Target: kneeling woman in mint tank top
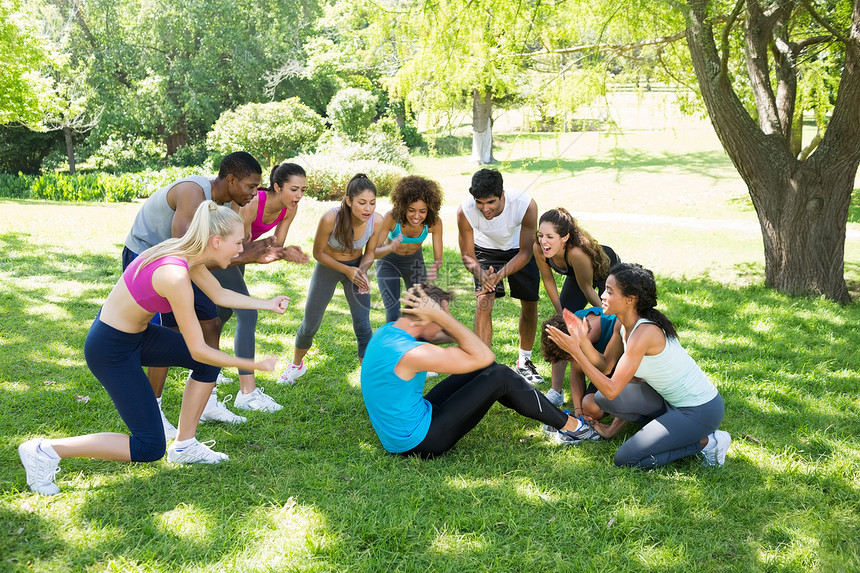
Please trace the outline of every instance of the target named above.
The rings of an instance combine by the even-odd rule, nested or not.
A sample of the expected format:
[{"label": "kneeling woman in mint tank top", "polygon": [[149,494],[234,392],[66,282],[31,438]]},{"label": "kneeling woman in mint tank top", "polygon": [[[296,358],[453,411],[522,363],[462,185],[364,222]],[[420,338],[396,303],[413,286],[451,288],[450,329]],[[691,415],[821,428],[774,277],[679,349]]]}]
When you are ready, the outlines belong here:
[{"label": "kneeling woman in mint tank top", "polygon": [[611,268],[602,299],[603,312],[616,315],[621,324],[620,331],[624,349],[610,378],[602,373],[608,369],[604,356],[596,351],[587,337],[587,326],[569,311],[563,311],[569,335],[551,326],[546,327],[551,340],[571,355],[598,389],[594,400],[600,408],[617,417],[643,425],[642,429],[624,443],[615,454],[615,465],[649,468],[665,465],[680,458],[701,452],[706,465],[722,466],[731,442],[730,434],[718,429],[724,415],[724,403],[718,391],[699,367],[680,345],[675,328],[669,319],[656,309],[656,286],[652,272],[636,264],[619,264]]},{"label": "kneeling woman in mint tank top", "polygon": [[[407,290],[415,284],[435,281],[439,270],[443,263],[442,223],[439,214],[442,202],[442,190],[437,182],[417,175],[411,175],[400,179],[392,190],[391,196],[393,209],[384,216],[382,230],[388,235],[385,244],[376,248],[375,255],[378,259],[377,266],[377,279],[386,314],[386,322],[396,321],[400,316],[401,278]],[[422,246],[428,234],[432,234],[434,261],[429,270],[426,268],[422,252]]]},{"label": "kneeling woman in mint tank top", "polygon": [[[275,363],[273,358],[259,362],[234,357],[207,345],[195,314],[192,281],[217,304],[234,308],[251,308],[283,313],[289,299],[281,295],[270,300],[255,299],[221,288],[206,266],[223,268],[242,251],[243,225],[238,213],[205,200],[197,210],[186,234],[179,238],[170,239],[145,251],[128,267],[105,301],[88,334],[84,350],[87,365],[106,389],[131,434],[101,433],[54,439],[35,438],[19,445],[19,454],[26,471],[28,485],[36,492],[51,495],[60,492],[53,479],[61,458],[86,457],[109,460],[142,462],[159,460],[164,454],[166,443],[157,401],[142,366],[181,366],[192,370],[183,398],[177,438],[168,451],[168,460],[177,463],[218,463],[229,458],[195,439],[197,424],[221,367],[273,370]],[[148,322],[157,312],[174,312],[180,332]]]},{"label": "kneeling woman in mint tank top", "polygon": [[372,334],[370,323],[370,288],[367,272],[374,259],[374,250],[382,225],[382,216],[375,212],[377,189],[365,174],[357,174],[348,182],[346,194],[340,205],[326,212],[320,220],[314,240],[313,255],[317,262],[310,282],[303,319],[296,336],[293,361],[281,375],[278,382],[282,384],[293,384],[308,370],[303,361],[321,324],[323,316],[338,284],[341,284],[349,306],[357,342],[359,360],[363,358],[366,346]]}]

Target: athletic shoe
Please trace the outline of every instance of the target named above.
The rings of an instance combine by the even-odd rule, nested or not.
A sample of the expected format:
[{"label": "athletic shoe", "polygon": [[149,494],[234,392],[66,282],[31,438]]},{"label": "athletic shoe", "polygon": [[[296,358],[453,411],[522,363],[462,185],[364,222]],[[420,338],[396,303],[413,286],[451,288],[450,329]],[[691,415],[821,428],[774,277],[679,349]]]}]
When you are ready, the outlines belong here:
[{"label": "athletic shoe", "polygon": [[202,463],[209,464],[216,464],[225,461],[229,461],[229,457],[224,453],[212,451],[211,447],[215,445],[215,441],[201,442],[195,440],[193,443],[178,450],[173,444],[167,451],[167,458],[168,462],[180,464]]},{"label": "athletic shoe", "polygon": [[235,397],[234,406],[239,409],[248,410],[253,410],[267,412],[275,412],[284,408],[272,398],[264,393],[263,388],[258,388],[246,395],[240,390]]},{"label": "athletic shoe", "polygon": [[175,439],[177,434],[177,430],[175,426],[171,424],[159,406],[159,410],[161,417],[162,424],[165,436],[167,440]]},{"label": "athletic shoe", "polygon": [[219,372],[216,382],[217,385],[226,384],[234,382],[234,380],[235,379],[224,376],[223,372]]},{"label": "athletic shoe", "polygon": [[282,384],[294,385],[298,379],[307,371],[307,368],[303,361],[298,365],[291,363],[281,375],[277,381],[277,383]]},{"label": "athletic shoe", "polygon": [[545,396],[553,405],[558,406],[562,405],[564,401],[564,396],[563,392],[559,392],[553,389],[551,389],[546,392]]},{"label": "athletic shoe", "polygon": [[59,489],[54,481],[56,474],[59,470],[60,459],[53,459],[38,448],[44,439],[40,438],[34,438],[19,445],[18,450],[20,459],[25,469],[27,483],[32,491],[46,495],[55,495],[59,493]]},{"label": "athletic shoe", "polygon": [[426,374],[426,378],[430,378],[438,376],[438,372],[432,371],[427,371]]},{"label": "athletic shoe", "polygon": [[726,456],[731,444],[731,437],[729,433],[721,430],[716,430],[714,433],[716,444],[711,450],[700,452],[703,458],[703,464],[709,466],[719,467],[724,465]]},{"label": "athletic shoe", "polygon": [[533,386],[544,383],[544,380],[537,371],[530,359],[526,359],[522,364],[518,361],[515,367],[515,371],[523,377],[527,382]]},{"label": "athletic shoe", "polygon": [[[214,390],[208,400],[205,408],[200,418],[200,422],[215,421],[234,424],[238,424],[246,422],[247,418],[238,415],[228,410],[224,403],[218,401]],[[228,401],[232,397],[228,395],[225,401]]]},{"label": "athletic shoe", "polygon": [[559,430],[547,425],[542,425],[542,430],[551,438],[559,444],[568,445],[576,445],[583,441],[596,441],[602,438],[587,422],[580,420],[581,426],[575,430]]}]

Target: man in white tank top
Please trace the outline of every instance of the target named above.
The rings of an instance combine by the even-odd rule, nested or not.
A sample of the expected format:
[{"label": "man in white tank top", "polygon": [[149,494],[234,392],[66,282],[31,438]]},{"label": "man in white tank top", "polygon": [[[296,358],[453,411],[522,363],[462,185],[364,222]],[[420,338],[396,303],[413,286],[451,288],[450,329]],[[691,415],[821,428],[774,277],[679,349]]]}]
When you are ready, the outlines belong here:
[{"label": "man in white tank top", "polygon": [[461,257],[466,268],[474,275],[477,301],[473,330],[483,342],[490,347],[492,338],[492,313],[495,299],[505,296],[503,279],[507,278],[512,297],[520,300],[521,307],[519,325],[519,356],[515,369],[532,385],[544,382],[530,360],[536,331],[540,276],[532,254],[538,218],[536,202],[522,191],[504,189],[502,174],[495,170],[481,169],[473,175],[469,196],[461,204],[457,212]]}]

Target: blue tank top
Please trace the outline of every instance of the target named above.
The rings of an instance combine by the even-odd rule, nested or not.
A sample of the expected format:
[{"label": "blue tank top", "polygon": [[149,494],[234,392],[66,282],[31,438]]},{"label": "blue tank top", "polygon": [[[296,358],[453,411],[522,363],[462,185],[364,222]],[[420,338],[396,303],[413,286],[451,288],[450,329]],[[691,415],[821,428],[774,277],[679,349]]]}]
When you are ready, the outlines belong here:
[{"label": "blue tank top", "polygon": [[413,348],[424,343],[418,341],[408,333],[397,327],[391,322],[377,329],[367,346],[361,370],[361,392],[372,425],[386,451],[396,453],[409,451],[421,443],[429,430],[432,414],[432,405],[422,396],[426,378],[426,372],[419,372],[409,380],[402,379],[393,370],[404,355]]},{"label": "blue tank top", "polygon": [[[408,237],[403,235],[402,243],[421,243],[425,240],[427,236],[429,231],[426,223],[423,227],[423,231],[416,237]],[[388,234],[389,240],[394,240],[397,236],[402,235],[401,225],[400,222],[397,222],[394,229]]]},{"label": "blue tank top", "polygon": [[584,318],[590,314],[598,315],[600,319],[601,334],[597,342],[594,347],[597,351],[603,353],[612,337],[617,319],[616,315],[607,315],[603,313],[601,308],[593,307],[573,312],[578,318]]}]

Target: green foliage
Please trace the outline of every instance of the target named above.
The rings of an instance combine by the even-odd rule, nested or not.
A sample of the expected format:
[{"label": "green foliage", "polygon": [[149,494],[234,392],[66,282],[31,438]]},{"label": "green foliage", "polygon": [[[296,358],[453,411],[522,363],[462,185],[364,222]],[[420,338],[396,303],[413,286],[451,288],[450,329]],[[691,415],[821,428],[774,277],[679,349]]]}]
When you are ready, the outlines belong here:
[{"label": "green foliage", "polygon": [[387,196],[397,181],[407,174],[406,170],[398,166],[371,159],[345,160],[339,155],[314,154],[309,156],[303,156],[297,160],[304,165],[307,172],[307,195],[323,200],[341,199],[345,193],[347,184],[356,173],[364,173],[376,185],[379,196]]},{"label": "green foliage", "polygon": [[24,126],[16,125],[1,125],[0,130],[0,173],[14,174],[20,172],[33,175],[39,173],[44,159],[53,150],[58,148],[62,140],[62,134],[55,132],[48,133],[33,131]]},{"label": "green foliage", "polygon": [[73,175],[58,173],[47,174],[35,177],[23,175],[16,176],[0,174],[0,197],[53,200],[58,201],[88,201],[127,202],[139,198],[145,198],[160,187],[172,181],[200,172],[199,168],[168,168],[160,171],[146,171],[116,175],[105,173],[77,173]]},{"label": "green foliage", "polygon": [[165,147],[149,139],[138,137],[129,136],[125,138],[110,137],[89,157],[87,162],[95,168],[100,170],[114,172],[133,172],[148,169],[155,169],[161,166],[166,152]]},{"label": "green foliage", "polygon": [[317,154],[336,157],[344,161],[371,160],[398,166],[407,169],[411,167],[412,163],[409,150],[399,136],[392,137],[382,132],[373,130],[366,133],[361,141],[354,141],[335,132],[327,132],[325,137],[321,139],[317,150]]},{"label": "green foliage", "polygon": [[207,144],[209,148],[223,154],[244,150],[257,157],[262,157],[267,165],[271,166],[285,158],[292,156],[315,143],[324,130],[324,120],[296,97],[284,101],[261,104],[247,104],[239,107],[235,110],[224,112],[215,124],[207,139]]},{"label": "green foliage", "polygon": [[338,92],[327,105],[327,116],[334,129],[353,139],[358,139],[366,131],[377,114],[377,108],[378,98],[370,91],[358,88],[346,88]]}]

